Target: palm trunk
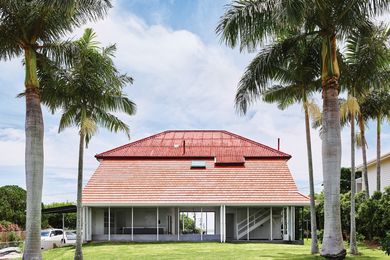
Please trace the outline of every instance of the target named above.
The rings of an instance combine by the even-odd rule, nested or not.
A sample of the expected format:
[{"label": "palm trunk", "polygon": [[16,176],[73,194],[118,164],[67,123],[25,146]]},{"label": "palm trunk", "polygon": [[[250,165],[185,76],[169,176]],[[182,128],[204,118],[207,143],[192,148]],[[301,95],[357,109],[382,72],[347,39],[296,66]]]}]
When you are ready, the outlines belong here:
[{"label": "palm trunk", "polygon": [[353,111],[351,113],[351,123],[350,121],[351,127],[351,197],[350,226],[350,253],[353,255],[357,255],[358,253],[357,245],[356,240],[356,236],[355,203],[356,184],[355,175],[355,115]]},{"label": "palm trunk", "polygon": [[382,115],[378,114],[377,119],[377,154],[376,158],[377,174],[377,185],[376,189],[377,191],[381,191],[381,164],[380,160],[381,154],[381,116]]},{"label": "palm trunk", "polygon": [[312,158],[311,139],[310,128],[309,115],[306,101],[306,97],[304,100],[305,125],[306,131],[307,152],[308,158],[309,182],[310,190],[310,205],[311,227],[311,253],[316,255],[319,251],[318,250],[317,229],[316,216],[315,199],[314,182],[313,169]]},{"label": "palm trunk", "polygon": [[338,82],[339,72],[336,53],[336,37],[334,35],[324,37],[322,48],[322,64],[323,106],[323,124],[322,147],[323,172],[324,190],[324,228],[323,243],[321,251],[321,256],[336,259],[343,259],[346,254],[343,243],[340,212],[340,181],[341,159],[341,144],[340,121],[338,94]]},{"label": "palm trunk", "polygon": [[82,216],[82,195],[83,173],[83,161],[84,147],[85,137],[83,133],[81,131],[80,135],[79,150],[78,175],[77,194],[77,214],[76,235],[76,247],[74,260],[81,260],[83,259],[82,248],[82,225],[83,221]]},{"label": "palm trunk", "polygon": [[361,136],[362,148],[363,166],[363,175],[365,192],[366,198],[369,198],[369,188],[367,170],[367,159],[366,148],[367,148],[366,144],[365,133],[365,126],[363,116],[360,112],[359,117],[359,125]]},{"label": "palm trunk", "polygon": [[37,76],[36,57],[35,51],[30,47],[25,50],[25,60],[26,72],[25,83],[26,111],[25,132],[26,136],[25,157],[26,184],[27,194],[26,227],[26,235],[23,259],[27,260],[34,259],[42,259],[41,252],[41,238],[40,234],[41,228],[41,207],[42,197],[43,175],[43,167],[44,159],[43,142],[44,132],[43,119],[40,102],[39,89],[39,84]]}]

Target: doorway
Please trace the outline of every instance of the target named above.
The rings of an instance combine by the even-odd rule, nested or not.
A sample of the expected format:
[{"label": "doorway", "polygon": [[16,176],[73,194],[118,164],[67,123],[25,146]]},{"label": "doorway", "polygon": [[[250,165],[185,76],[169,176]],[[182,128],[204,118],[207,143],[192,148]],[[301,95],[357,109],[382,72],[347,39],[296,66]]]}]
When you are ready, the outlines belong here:
[{"label": "doorway", "polygon": [[227,213],[226,216],[226,240],[234,240],[234,214],[230,213]]}]

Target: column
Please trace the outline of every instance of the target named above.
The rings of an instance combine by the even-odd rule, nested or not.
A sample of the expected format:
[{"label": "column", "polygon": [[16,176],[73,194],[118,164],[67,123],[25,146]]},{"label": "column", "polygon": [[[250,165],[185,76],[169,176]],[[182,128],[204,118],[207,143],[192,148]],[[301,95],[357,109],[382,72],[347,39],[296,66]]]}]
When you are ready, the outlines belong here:
[{"label": "column", "polygon": [[112,220],[110,219],[111,217],[110,207],[108,207],[108,238],[109,242],[111,239],[111,235],[110,237],[111,229],[110,231],[111,227],[110,228],[111,224],[110,222]]},{"label": "column", "polygon": [[249,207],[247,207],[247,238],[248,242],[250,238],[249,235]]},{"label": "column", "polygon": [[180,238],[180,210],[178,206],[177,211],[178,211],[177,218],[177,239],[179,242]]},{"label": "column", "polygon": [[291,224],[290,219],[290,207],[287,207],[287,235],[288,239],[286,239],[290,241],[290,228]]},{"label": "column", "polygon": [[291,240],[294,241],[295,239],[295,207],[290,207],[291,215]]},{"label": "column", "polygon": [[203,241],[203,211],[201,207],[201,226],[200,224],[201,228],[201,241]]},{"label": "column", "polygon": [[222,216],[223,212],[223,207],[221,204],[220,209],[220,241],[222,244],[223,240],[223,228],[222,224],[223,220]]},{"label": "column", "polygon": [[157,207],[157,215],[156,213],[157,219],[157,225],[156,232],[157,230],[156,235],[156,240],[159,241],[159,207]]},{"label": "column", "polygon": [[226,205],[224,205],[223,208],[224,208],[223,221],[223,234],[224,234],[223,238],[223,242],[226,242]]},{"label": "column", "polygon": [[89,232],[88,233],[88,239],[89,241],[92,240],[92,209],[91,207],[87,208],[89,209],[88,213],[89,212],[88,220],[87,224],[88,222],[88,228]]},{"label": "column", "polygon": [[134,209],[135,208],[131,207],[131,240],[134,241]]},{"label": "column", "polygon": [[270,241],[274,240],[273,239],[273,210],[271,206],[270,208]]}]

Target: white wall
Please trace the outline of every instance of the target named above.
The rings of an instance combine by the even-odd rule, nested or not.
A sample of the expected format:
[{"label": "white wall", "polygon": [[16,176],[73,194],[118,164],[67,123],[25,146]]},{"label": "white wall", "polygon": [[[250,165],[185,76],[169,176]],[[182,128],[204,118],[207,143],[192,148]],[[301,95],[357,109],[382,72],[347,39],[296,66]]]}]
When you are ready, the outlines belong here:
[{"label": "white wall", "polygon": [[[381,191],[383,192],[385,187],[390,185],[390,158],[388,158],[381,161]],[[376,172],[376,164],[374,164],[368,167],[368,174],[369,190],[371,196],[376,190],[377,177]]]}]

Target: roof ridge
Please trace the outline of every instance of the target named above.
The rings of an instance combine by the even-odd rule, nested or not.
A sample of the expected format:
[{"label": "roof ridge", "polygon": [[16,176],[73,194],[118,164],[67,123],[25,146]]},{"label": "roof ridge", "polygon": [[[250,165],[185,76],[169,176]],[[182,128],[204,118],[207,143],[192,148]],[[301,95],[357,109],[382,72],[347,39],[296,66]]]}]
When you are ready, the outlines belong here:
[{"label": "roof ridge", "polygon": [[[278,154],[274,156],[286,157],[291,158],[291,155],[288,154],[281,151],[248,138],[241,136],[243,135],[236,134],[226,130],[215,130],[217,129],[209,130],[190,130],[186,129],[188,130],[166,130],[147,137],[128,143],[106,151],[95,155],[95,159],[96,158],[107,156],[112,153],[116,151],[130,147],[142,142],[155,138],[159,136],[167,133],[190,132],[217,132],[225,134],[235,138],[240,139],[244,141],[263,148],[271,152]],[[209,138],[212,139],[214,138]]]},{"label": "roof ridge", "polygon": [[131,146],[137,143],[151,139],[163,134],[164,133],[169,132],[167,131],[163,131],[156,134],[146,137],[140,139],[117,147],[106,151],[95,155],[95,157],[105,156],[107,154],[118,150],[127,147]]},{"label": "roof ridge", "polygon": [[225,130],[221,130],[224,132],[231,135],[241,139],[252,143],[256,145],[258,145],[271,151],[276,152],[284,156],[290,156],[290,155],[285,153],[281,151],[271,147],[258,142],[248,138],[242,136]]}]

